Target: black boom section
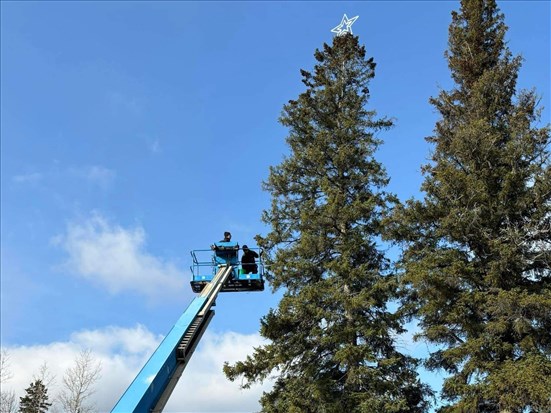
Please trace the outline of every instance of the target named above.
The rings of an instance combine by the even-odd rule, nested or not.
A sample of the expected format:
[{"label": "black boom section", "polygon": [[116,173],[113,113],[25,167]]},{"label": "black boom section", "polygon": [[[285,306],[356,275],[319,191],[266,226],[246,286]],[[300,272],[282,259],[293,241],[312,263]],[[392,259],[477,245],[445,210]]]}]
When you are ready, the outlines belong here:
[{"label": "black boom section", "polygon": [[197,316],[184,335],[178,347],[176,354],[177,360],[180,362],[187,362],[194,350],[211,320],[214,315],[214,310],[209,310],[205,316]]}]

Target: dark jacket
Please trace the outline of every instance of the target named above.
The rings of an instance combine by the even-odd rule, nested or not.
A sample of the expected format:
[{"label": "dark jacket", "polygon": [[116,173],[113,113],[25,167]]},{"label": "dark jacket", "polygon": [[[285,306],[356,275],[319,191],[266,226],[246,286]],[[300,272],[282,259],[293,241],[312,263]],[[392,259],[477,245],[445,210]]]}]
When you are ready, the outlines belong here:
[{"label": "dark jacket", "polygon": [[242,264],[254,264],[255,262],[255,258],[257,258],[260,256],[256,252],[249,249],[248,249],[244,251],[244,252],[241,260]]}]

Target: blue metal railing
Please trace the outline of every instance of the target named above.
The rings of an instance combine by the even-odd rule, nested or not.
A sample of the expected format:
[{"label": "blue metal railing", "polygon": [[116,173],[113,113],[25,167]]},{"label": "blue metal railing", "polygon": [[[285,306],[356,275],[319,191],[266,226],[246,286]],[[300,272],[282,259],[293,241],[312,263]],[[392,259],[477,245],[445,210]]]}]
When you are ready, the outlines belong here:
[{"label": "blue metal railing", "polygon": [[[192,274],[192,280],[198,276],[210,275],[214,276],[218,268],[218,264],[215,259],[215,255],[212,249],[201,249],[197,250],[193,250],[190,252],[192,259],[192,264],[190,267]],[[259,258],[256,259],[256,263],[258,267],[258,274],[264,276],[265,266],[262,260],[262,250],[256,247],[248,249],[259,253]],[[241,261],[241,257],[239,257],[239,264],[234,266],[239,272],[242,268]],[[240,247],[237,251],[243,251]]]}]

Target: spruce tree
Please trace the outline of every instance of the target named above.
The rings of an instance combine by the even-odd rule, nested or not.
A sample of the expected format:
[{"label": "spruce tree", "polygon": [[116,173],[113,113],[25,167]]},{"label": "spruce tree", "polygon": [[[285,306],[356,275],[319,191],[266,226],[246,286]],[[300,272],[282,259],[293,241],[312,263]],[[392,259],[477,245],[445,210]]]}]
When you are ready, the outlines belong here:
[{"label": "spruce tree", "polygon": [[316,412],[421,412],[426,410],[428,389],[419,383],[415,370],[417,361],[396,351],[395,336],[403,331],[399,318],[387,308],[396,291],[396,279],[389,271],[389,263],[378,246],[382,214],[388,209],[393,197],[384,192],[388,179],[381,164],[374,159],[374,152],[380,143],[375,134],[392,126],[392,121],[376,118],[376,112],[365,109],[369,96],[368,84],[374,76],[375,63],[355,36],[346,34],[334,38],[333,43],[315,51],[316,64],[313,73],[301,69],[305,91],[284,106],[280,122],[290,130],[286,140],[291,152],[278,166],[272,167],[265,188],[272,196],[271,209],[263,212],[263,221],[272,227],[266,237],[257,237],[257,241],[267,252],[273,290],[283,289],[283,297],[276,309],[272,309],[261,320],[261,335],[271,342],[259,347],[244,361],[225,367],[225,373],[232,380],[242,376],[244,389],[273,375],[276,385],[261,398],[262,411],[267,413]]},{"label": "spruce tree", "polygon": [[20,406],[19,411],[22,413],[43,413],[48,411],[48,409],[51,405],[51,403],[48,403],[48,396],[46,387],[41,380],[36,380],[25,390],[26,396],[20,398]]},{"label": "spruce tree", "polygon": [[459,12],[453,12],[449,33],[449,48],[446,54],[454,85],[451,90],[441,92],[431,102],[440,114],[433,136],[427,138],[434,148],[428,165],[424,166],[423,201],[409,201],[405,207],[396,209],[393,238],[407,242],[403,260],[406,281],[413,289],[409,299],[420,319],[421,337],[436,345],[427,362],[429,369],[442,369],[450,375],[444,381],[442,395],[447,404],[441,412],[550,412],[551,408],[551,178],[549,163],[550,130],[548,126],[539,128],[540,113],[536,91],[517,91],[516,82],[522,59],[512,55],[504,39],[507,28],[494,0],[462,0]]}]

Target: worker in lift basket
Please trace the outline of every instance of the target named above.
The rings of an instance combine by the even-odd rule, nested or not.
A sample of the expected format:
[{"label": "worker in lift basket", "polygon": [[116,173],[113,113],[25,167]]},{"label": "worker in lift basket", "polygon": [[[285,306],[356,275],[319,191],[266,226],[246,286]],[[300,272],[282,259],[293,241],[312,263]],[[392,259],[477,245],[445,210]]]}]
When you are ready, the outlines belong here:
[{"label": "worker in lift basket", "polygon": [[254,273],[258,273],[258,267],[254,259],[260,257],[256,252],[249,249],[247,245],[243,245],[243,255],[241,260],[243,272],[245,274]]},{"label": "worker in lift basket", "polygon": [[[227,231],[225,232],[224,233],[224,238],[219,242],[230,242],[231,240],[231,233]],[[212,250],[216,250],[217,248],[215,244],[214,244],[210,246]]]},{"label": "worker in lift basket", "polygon": [[226,231],[225,233],[224,231],[224,239],[219,242],[230,242],[231,240],[231,233]]}]

